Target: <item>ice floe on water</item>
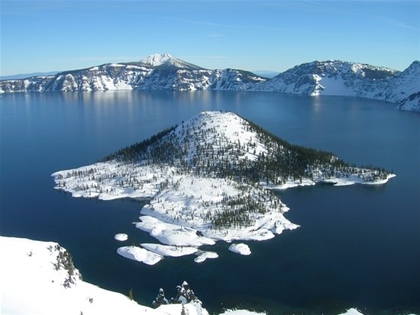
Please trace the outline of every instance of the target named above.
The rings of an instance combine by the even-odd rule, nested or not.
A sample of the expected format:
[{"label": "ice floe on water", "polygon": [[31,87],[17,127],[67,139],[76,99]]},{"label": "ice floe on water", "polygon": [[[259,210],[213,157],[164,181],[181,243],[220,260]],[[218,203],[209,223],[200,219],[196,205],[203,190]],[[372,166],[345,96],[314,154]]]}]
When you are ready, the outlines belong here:
[{"label": "ice floe on water", "polygon": [[198,256],[193,260],[198,263],[204,262],[207,259],[215,259],[219,257],[219,256],[216,252],[208,251],[199,251],[195,254]]},{"label": "ice floe on water", "polygon": [[163,257],[163,256],[152,252],[147,250],[146,249],[134,246],[125,246],[117,249],[117,253],[122,256],[126,258],[140,262],[142,262],[148,265],[153,265],[157,263],[164,258]]},{"label": "ice floe on water", "polygon": [[141,246],[149,251],[150,251],[162,256],[177,257],[185,256],[194,254],[198,252],[198,248],[194,247],[186,246],[174,246],[158,244],[146,243],[142,243]]},{"label": "ice floe on water", "polygon": [[119,233],[115,235],[114,238],[116,240],[120,241],[124,241],[128,240],[128,235],[124,233]]},{"label": "ice floe on water", "polygon": [[234,244],[230,245],[228,249],[233,252],[236,253],[243,255],[250,255],[251,253],[251,251],[248,245],[243,243],[237,243],[239,244]]}]

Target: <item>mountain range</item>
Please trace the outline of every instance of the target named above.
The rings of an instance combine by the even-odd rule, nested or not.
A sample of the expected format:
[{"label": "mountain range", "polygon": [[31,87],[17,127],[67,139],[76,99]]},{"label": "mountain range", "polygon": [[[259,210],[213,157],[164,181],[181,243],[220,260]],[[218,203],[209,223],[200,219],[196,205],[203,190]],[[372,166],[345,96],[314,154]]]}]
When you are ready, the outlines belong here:
[{"label": "mountain range", "polygon": [[0,80],[0,93],[27,92],[53,92],[123,90],[160,90],[183,91],[209,90],[257,91],[278,92],[313,96],[324,95],[351,96],[382,100],[396,103],[398,108],[403,110],[420,111],[420,61],[414,61],[405,71],[399,71],[384,67],[379,67],[366,64],[336,60],[320,61],[315,61],[298,65],[271,78],[258,75],[248,71],[228,68],[224,69],[206,69],[174,57],[168,54],[153,54],[138,62],[120,63],[110,63],[83,69],[60,72],[54,75],[33,76],[23,79]]}]

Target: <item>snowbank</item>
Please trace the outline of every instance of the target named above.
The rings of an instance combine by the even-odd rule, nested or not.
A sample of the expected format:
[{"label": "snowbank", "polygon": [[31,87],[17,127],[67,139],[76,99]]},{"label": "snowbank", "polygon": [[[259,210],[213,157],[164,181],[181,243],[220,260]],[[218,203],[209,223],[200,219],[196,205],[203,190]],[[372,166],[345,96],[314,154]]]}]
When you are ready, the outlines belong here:
[{"label": "snowbank", "polygon": [[[37,241],[22,238],[2,237],[0,239],[0,245],[2,256],[0,272],[1,294],[1,306],[0,313],[6,315],[23,315],[34,314],[53,315],[57,314],[66,315],[82,314],[86,315],[113,314],[123,314],[127,315],[134,314],[162,315],[165,313],[140,305],[121,294],[105,290],[94,285],[84,282],[78,277],[71,283],[67,282],[69,275],[68,268],[75,268],[70,264],[62,264],[58,258],[67,252],[56,243]],[[74,274],[78,274],[77,269],[73,269]]]}]

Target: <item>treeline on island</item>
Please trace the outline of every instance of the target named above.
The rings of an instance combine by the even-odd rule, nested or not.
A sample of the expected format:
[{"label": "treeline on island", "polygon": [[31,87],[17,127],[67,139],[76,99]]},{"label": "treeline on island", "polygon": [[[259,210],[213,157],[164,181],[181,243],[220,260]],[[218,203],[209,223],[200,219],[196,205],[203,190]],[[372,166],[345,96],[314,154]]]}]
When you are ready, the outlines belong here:
[{"label": "treeline on island", "polygon": [[124,161],[135,161],[139,159],[140,154],[150,146],[172,131],[177,127],[173,126],[162,131],[154,135],[147,139],[140,142],[135,143],[127,147],[121,149],[116,152],[106,156],[100,162],[104,162],[116,159]]},{"label": "treeline on island", "polygon": [[[103,161],[117,160],[122,162],[139,163],[146,165],[165,165],[174,166],[186,173],[201,176],[224,178],[250,183],[263,181],[272,185],[280,185],[289,180],[300,180],[307,178],[315,180],[319,177],[329,178],[334,177],[345,177],[355,173],[365,180],[372,181],[386,178],[389,174],[383,169],[378,168],[370,169],[356,167],[347,163],[328,152],[291,144],[270,133],[259,126],[243,118],[243,129],[255,133],[255,138],[248,141],[233,141],[223,134],[219,133],[217,128],[191,125],[187,127],[183,124],[166,129],[148,139],[122,149],[104,158]],[[265,152],[255,150],[258,143],[266,148]],[[250,160],[249,155],[255,157]]]}]

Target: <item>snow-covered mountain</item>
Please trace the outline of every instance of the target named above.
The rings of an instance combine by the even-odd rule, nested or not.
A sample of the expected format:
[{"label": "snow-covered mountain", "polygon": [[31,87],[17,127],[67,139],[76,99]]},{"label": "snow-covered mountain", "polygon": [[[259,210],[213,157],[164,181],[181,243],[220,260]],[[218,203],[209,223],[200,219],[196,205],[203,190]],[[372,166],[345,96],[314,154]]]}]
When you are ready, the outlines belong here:
[{"label": "snow-covered mountain", "polygon": [[394,102],[398,103],[398,108],[403,110],[407,110],[416,111],[420,112],[420,61],[415,61],[406,69],[402,72],[393,77],[389,85],[385,95],[386,99]]},{"label": "snow-covered mountain", "polygon": [[393,102],[398,104],[398,108],[406,110],[420,111],[420,61],[413,62],[407,69],[402,72],[383,67],[375,67],[370,65],[358,63],[333,60],[321,62],[317,61],[300,65],[286,71],[258,86],[258,89],[266,91],[273,91],[314,96],[321,95],[349,96],[362,97],[383,100]]},{"label": "snow-covered mountain", "polygon": [[385,80],[391,77],[398,72],[390,69],[361,64],[333,60],[321,62],[317,61],[300,65],[286,71],[275,77],[263,88],[289,93],[296,93],[314,96],[319,95],[339,95],[373,97],[376,89],[379,83],[383,84]]},{"label": "snow-covered mountain", "polygon": [[188,91],[203,90],[267,91],[309,95],[313,96],[322,95],[337,95],[363,97],[383,100],[397,103],[399,109],[420,111],[420,61],[414,61],[407,69],[402,72],[383,67],[377,67],[365,64],[333,60],[327,61],[316,61],[296,66],[272,78],[266,78],[247,71],[235,69],[206,69],[179,59],[167,54],[155,54],[145,58],[138,62],[106,64],[85,69],[61,72],[55,75],[45,76],[35,76],[24,79],[0,81],[0,93],[24,92],[71,91],[95,91],[127,89]]},{"label": "snow-covered mountain", "polygon": [[177,68],[183,69],[194,70],[205,70],[202,68],[197,66],[179,59],[174,57],[169,54],[153,54],[145,58],[140,61],[141,64],[148,65],[152,67],[158,67],[163,65],[168,66],[173,66]]},{"label": "snow-covered mountain", "polygon": [[132,89],[145,90],[163,90],[186,91],[216,89],[242,90],[246,84],[264,81],[265,79],[249,72],[231,69],[223,70],[208,70],[184,61],[167,54],[155,54],[145,58],[138,62],[105,64],[85,69],[61,72],[53,76],[37,76],[19,80],[8,80],[0,81],[0,93],[23,92],[38,92],[59,91],[64,92],[79,91],[128,90]]}]

